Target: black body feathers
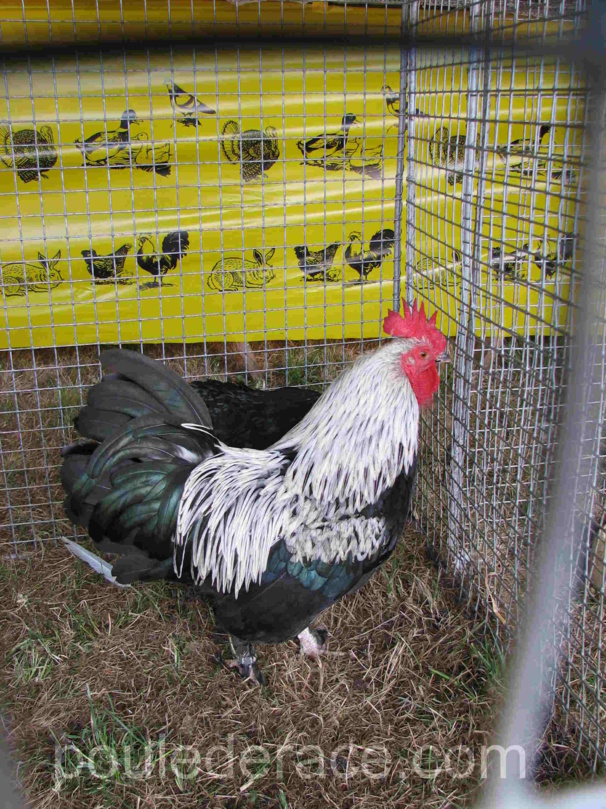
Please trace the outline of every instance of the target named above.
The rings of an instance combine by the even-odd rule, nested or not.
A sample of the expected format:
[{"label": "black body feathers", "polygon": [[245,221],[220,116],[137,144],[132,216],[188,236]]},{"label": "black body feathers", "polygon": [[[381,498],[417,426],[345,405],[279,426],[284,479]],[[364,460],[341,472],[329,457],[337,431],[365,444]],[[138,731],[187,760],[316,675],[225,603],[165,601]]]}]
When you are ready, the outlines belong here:
[{"label": "black body feathers", "polygon": [[65,510],[72,521],[86,528],[100,550],[121,554],[122,559],[114,565],[114,573],[121,583],[170,574],[172,567],[172,540],[176,527],[179,504],[186,480],[193,469],[217,450],[217,441],[211,433],[189,430],[182,423],[194,423],[210,429],[211,419],[205,404],[192,388],[171,370],[136,352],[110,349],[101,356],[103,368],[112,372],[89,391],[88,403],[74,422],[78,432],[89,441],[72,445],[63,451],[62,483],[67,493]]},{"label": "black body feathers", "polygon": [[240,384],[224,383],[214,380],[206,380],[191,383],[205,401],[211,415],[214,434],[222,441],[230,446],[265,449],[278,440],[303,419],[320,396],[316,391],[293,387],[287,387],[274,390],[256,390]]}]

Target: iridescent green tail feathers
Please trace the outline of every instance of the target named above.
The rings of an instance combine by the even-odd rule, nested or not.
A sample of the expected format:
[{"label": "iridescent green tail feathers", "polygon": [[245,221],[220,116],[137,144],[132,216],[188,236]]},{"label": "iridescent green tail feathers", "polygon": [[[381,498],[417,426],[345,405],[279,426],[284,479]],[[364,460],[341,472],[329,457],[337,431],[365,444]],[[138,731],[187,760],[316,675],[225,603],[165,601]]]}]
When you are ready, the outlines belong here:
[{"label": "iridescent green tail feathers", "polygon": [[[103,368],[113,372],[89,391],[87,404],[75,421],[76,428],[85,441],[73,444],[63,450],[62,482],[66,492],[65,509],[69,519],[87,529],[99,550],[119,554],[120,558],[112,567],[118,582],[125,583],[143,579],[168,577],[172,568],[172,540],[176,527],[180,499],[188,476],[197,465],[217,451],[218,443],[210,431],[211,420],[204,401],[191,387],[163,365],[132,351],[111,350],[101,356]],[[182,427],[183,422],[207,427],[208,432],[193,431]]]}]

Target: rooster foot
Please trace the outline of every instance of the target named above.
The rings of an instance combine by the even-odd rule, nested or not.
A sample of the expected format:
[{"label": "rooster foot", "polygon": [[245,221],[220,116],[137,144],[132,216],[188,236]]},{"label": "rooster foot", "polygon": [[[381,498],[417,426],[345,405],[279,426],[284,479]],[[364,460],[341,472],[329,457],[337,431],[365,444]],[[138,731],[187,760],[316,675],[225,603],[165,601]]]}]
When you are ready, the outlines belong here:
[{"label": "rooster foot", "polygon": [[231,669],[235,669],[244,680],[250,679],[255,685],[263,685],[265,681],[262,673],[257,663],[257,657],[253,644],[234,637],[230,635],[230,645],[235,658],[226,661],[226,666]]},{"label": "rooster foot", "polygon": [[328,635],[327,627],[319,626],[315,629],[307,628],[297,636],[300,643],[301,654],[316,660],[318,660],[326,650],[326,642]]}]

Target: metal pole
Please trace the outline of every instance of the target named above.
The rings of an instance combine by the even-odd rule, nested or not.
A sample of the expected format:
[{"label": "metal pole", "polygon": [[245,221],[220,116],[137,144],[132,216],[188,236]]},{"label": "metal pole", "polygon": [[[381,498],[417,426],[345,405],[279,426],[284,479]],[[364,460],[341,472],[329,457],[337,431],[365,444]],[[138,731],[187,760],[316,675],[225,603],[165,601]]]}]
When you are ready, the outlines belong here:
[{"label": "metal pole", "polygon": [[[400,307],[402,266],[402,248],[404,205],[404,180],[407,131],[411,121],[410,110],[414,108],[415,54],[414,49],[400,48],[400,86],[397,157],[395,183],[394,230],[394,266],[393,289],[393,306],[395,311],[399,311]],[[402,7],[402,31],[409,31],[418,21],[418,0]],[[409,195],[413,190],[407,174],[407,202],[406,206],[407,224],[405,235],[407,248],[406,253],[407,264],[406,271],[406,297],[410,303],[412,291],[409,275],[408,247],[409,243],[409,224],[408,213]],[[408,166],[410,168],[410,130],[408,130],[409,139]]]}]

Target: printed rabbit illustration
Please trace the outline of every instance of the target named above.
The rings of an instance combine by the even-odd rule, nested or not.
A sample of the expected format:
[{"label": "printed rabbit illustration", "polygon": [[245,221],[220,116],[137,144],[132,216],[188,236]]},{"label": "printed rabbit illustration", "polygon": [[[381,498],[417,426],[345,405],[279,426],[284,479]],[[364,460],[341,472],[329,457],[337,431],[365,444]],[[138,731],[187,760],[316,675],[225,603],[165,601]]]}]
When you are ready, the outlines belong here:
[{"label": "printed rabbit illustration", "polygon": [[275,278],[275,271],[268,265],[275,252],[275,247],[264,253],[258,250],[253,250],[254,261],[237,257],[227,257],[217,262],[211,271],[207,284],[210,289],[221,291],[237,291],[244,288],[255,289],[262,288]]},{"label": "printed rabbit illustration", "polygon": [[45,292],[58,286],[63,281],[60,270],[56,266],[61,256],[60,250],[50,259],[38,252],[37,263],[28,262],[24,263],[16,262],[4,264],[1,269],[2,287],[5,297],[26,296],[26,291],[30,293]]}]

